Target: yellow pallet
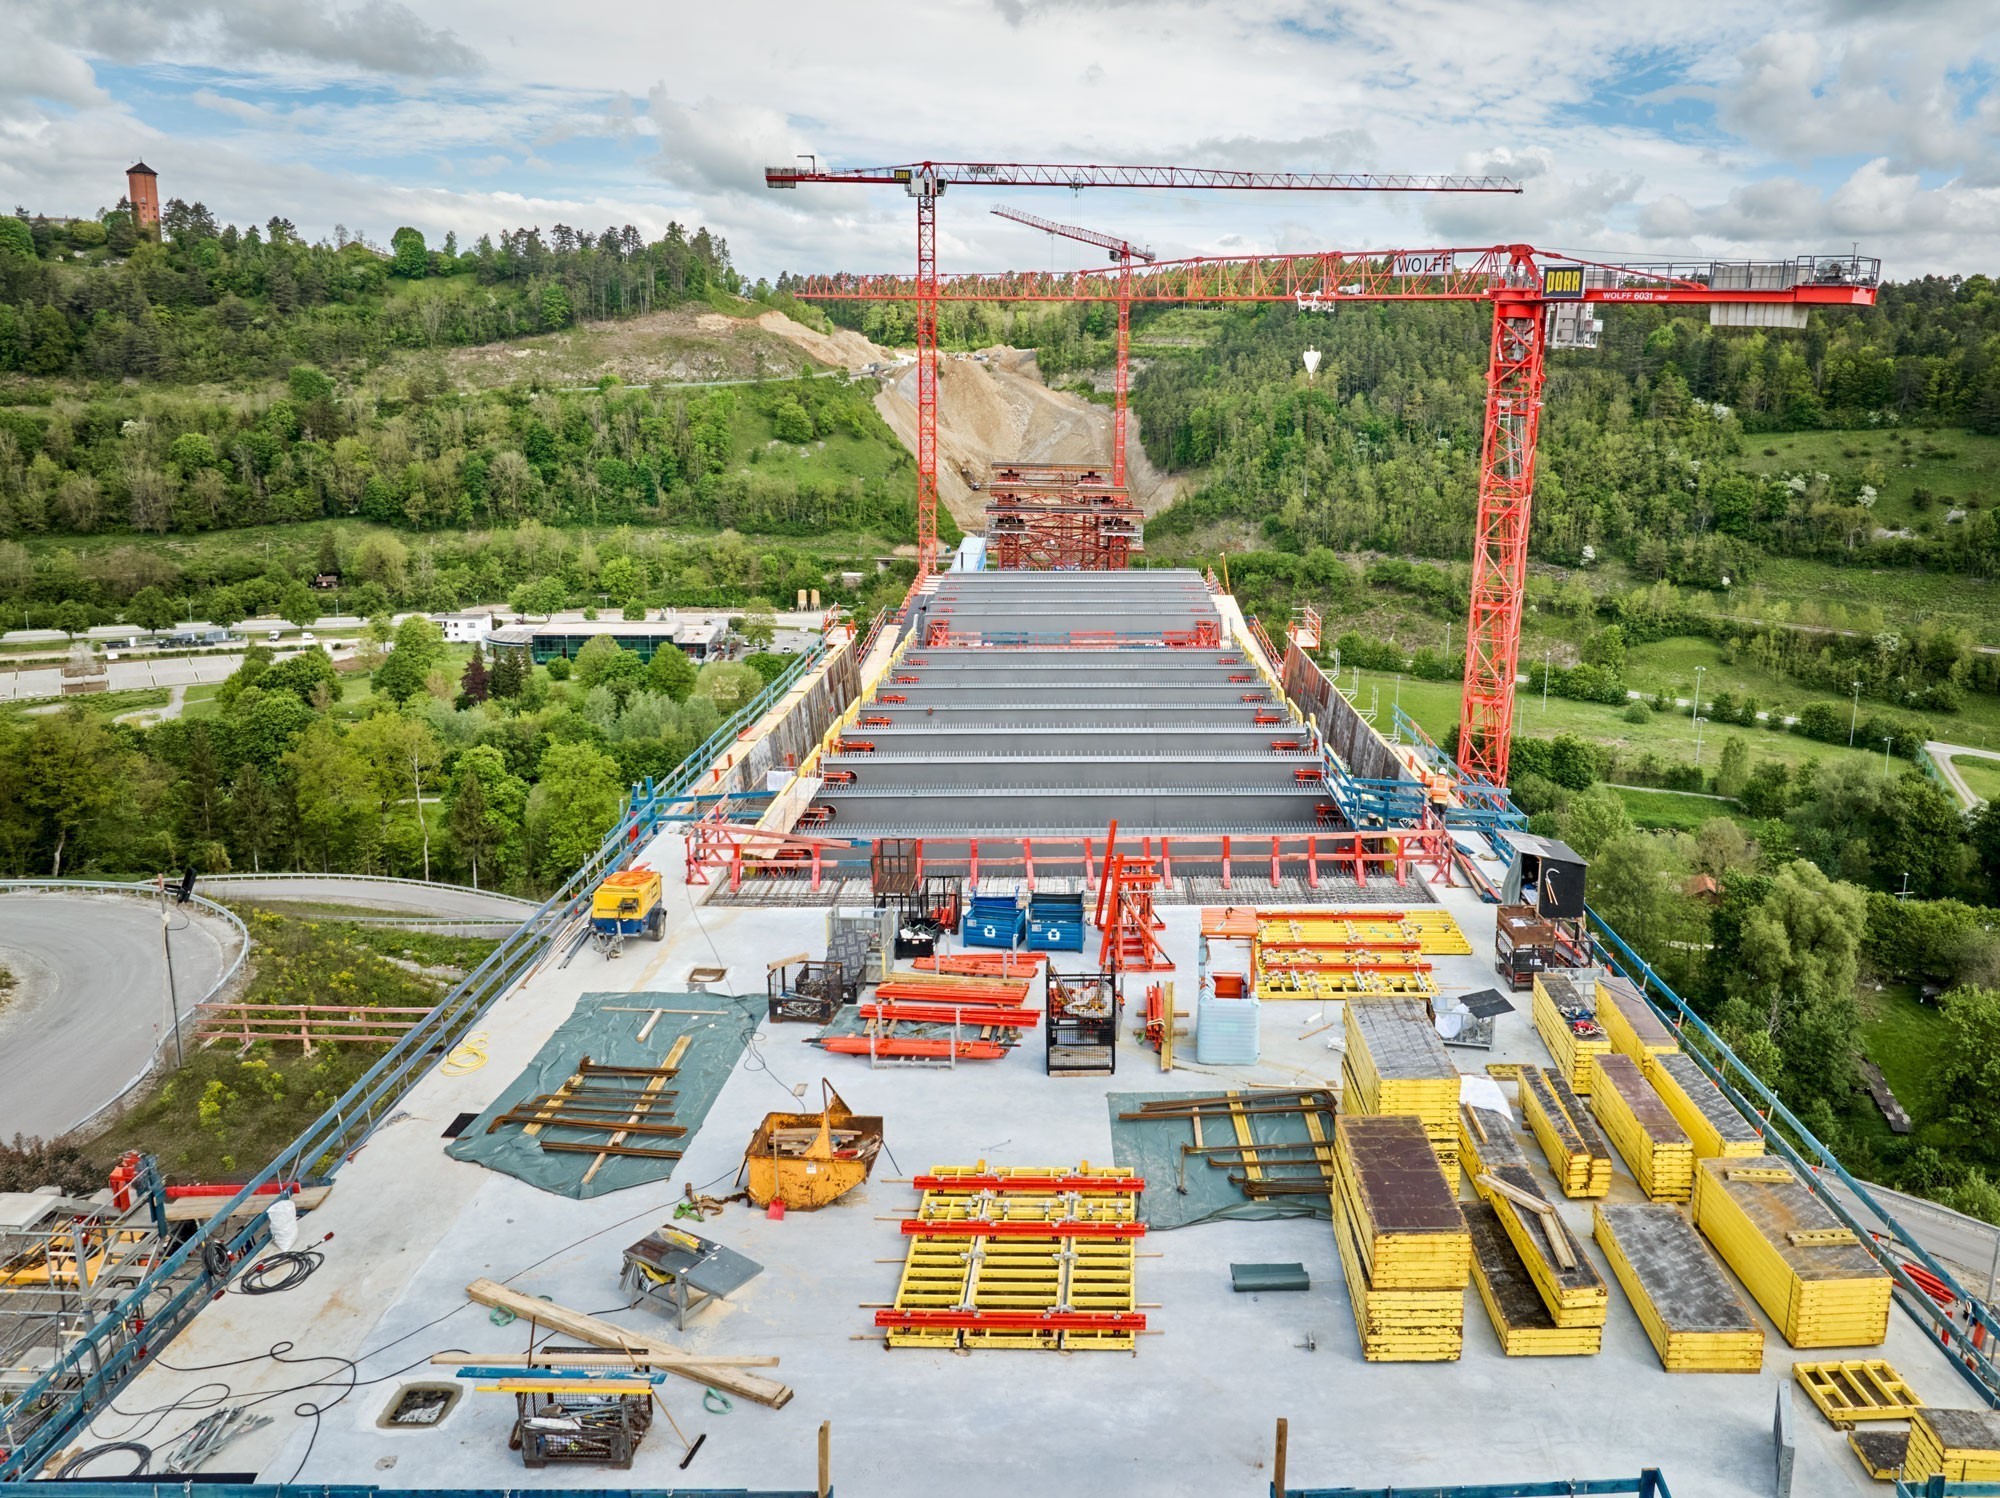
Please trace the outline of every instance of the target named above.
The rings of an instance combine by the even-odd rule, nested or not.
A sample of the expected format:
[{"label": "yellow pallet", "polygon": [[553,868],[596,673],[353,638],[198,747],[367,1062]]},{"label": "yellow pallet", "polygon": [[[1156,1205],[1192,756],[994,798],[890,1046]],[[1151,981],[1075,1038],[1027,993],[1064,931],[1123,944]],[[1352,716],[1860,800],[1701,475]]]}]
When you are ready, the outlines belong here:
[{"label": "yellow pallet", "polygon": [[1441,1174],[1423,1175],[1424,1164],[1435,1154],[1418,1121],[1398,1115],[1372,1116],[1343,1114],[1335,1120],[1335,1199],[1350,1219],[1358,1257],[1365,1266],[1371,1287],[1383,1290],[1464,1290],[1470,1275],[1470,1243],[1455,1193]]},{"label": "yellow pallet", "polygon": [[1886,1339],[1892,1282],[1884,1269],[1779,1157],[1699,1160],[1693,1197],[1694,1222],[1775,1323],[1791,1346],[1799,1348],[1879,1345]]},{"label": "yellow pallet", "polygon": [[1428,997],[1436,991],[1429,972],[1318,971],[1283,968],[1269,969],[1259,963],[1254,974],[1253,991],[1256,998],[1277,1001],[1336,1001],[1356,997],[1381,996]]},{"label": "yellow pallet", "polygon": [[1594,1233],[1667,1372],[1760,1372],[1764,1334],[1679,1208],[1667,1204],[1598,1204],[1593,1207]]},{"label": "yellow pallet", "polygon": [[1864,1422],[1905,1419],[1924,1403],[1889,1363],[1883,1360],[1836,1360],[1820,1362],[1793,1362],[1793,1376],[1823,1415],[1838,1428]]},{"label": "yellow pallet", "polygon": [[[981,1236],[911,1234],[894,1304],[896,1310],[1050,1311],[1056,1309],[1129,1313],[1137,1310],[1135,1272],[1138,1244],[1134,1238]],[[962,1188],[943,1186],[926,1189],[913,1217],[926,1223],[1004,1222],[1016,1224],[1074,1221],[1136,1223],[1137,1193],[1079,1190],[993,1191],[971,1180]],[[888,1346],[951,1349],[1133,1350],[1137,1345],[1137,1330],[916,1327],[887,1329]],[[937,1165],[929,1174],[942,1177],[1130,1176],[1121,1167],[989,1167]]]},{"label": "yellow pallet", "polygon": [[1609,1147],[1597,1126],[1560,1074],[1536,1067],[1522,1067],[1518,1079],[1523,1116],[1565,1195],[1571,1198],[1604,1197],[1609,1191],[1613,1172]]},{"label": "yellow pallet", "polygon": [[2000,1482],[2000,1412],[1988,1409],[1921,1409],[1912,1412],[1909,1444],[1903,1476],[1906,1482],[1919,1483],[1940,1475],[1953,1482]]},{"label": "yellow pallet", "polygon": [[1592,1085],[1589,1069],[1591,1057],[1611,1052],[1611,1041],[1602,1035],[1579,1036],[1557,1005],[1562,1004],[1596,1013],[1595,980],[1588,971],[1566,970],[1536,974],[1530,1012],[1538,1033],[1562,1076],[1580,1096],[1588,1096]]},{"label": "yellow pallet", "polygon": [[1675,1052],[1680,1049],[1677,1034],[1654,1010],[1637,988],[1624,979],[1599,973],[1595,982],[1597,1017],[1614,1051],[1642,1064],[1647,1055]]},{"label": "yellow pallet", "polygon": [[1364,1359],[1389,1362],[1458,1360],[1463,1350],[1463,1290],[1378,1290],[1370,1282],[1361,1258],[1358,1239],[1344,1198],[1337,1192],[1333,1198],[1333,1229]]},{"label": "yellow pallet", "polygon": [[1634,1178],[1650,1200],[1687,1202],[1693,1191],[1694,1150],[1688,1136],[1629,1056],[1617,1053],[1592,1057],[1593,1103],[1598,1123],[1633,1173]]},{"label": "yellow pallet", "polygon": [[1473,1283],[1506,1356],[1552,1356],[1593,1355],[1601,1349],[1602,1323],[1570,1327],[1557,1324],[1490,1204],[1477,1201],[1465,1207],[1473,1249],[1472,1265]]},{"label": "yellow pallet", "polygon": [[[1536,1290],[1553,1325],[1567,1330],[1603,1326],[1608,1314],[1608,1287],[1569,1228],[1557,1217],[1551,1218],[1573,1262],[1567,1269],[1560,1264],[1538,1219],[1545,1215],[1525,1210],[1505,1195],[1482,1183],[1481,1176],[1490,1176],[1539,1200],[1547,1200],[1510,1129],[1486,1126],[1472,1108],[1462,1108],[1461,1155],[1475,1191],[1507,1239],[1515,1259]],[[1500,1116],[1488,1113],[1482,1118],[1500,1123]]]},{"label": "yellow pallet", "polygon": [[1650,1056],[1642,1066],[1647,1080],[1688,1136],[1697,1158],[1761,1156],[1767,1147],[1754,1124],[1744,1117],[1709,1079],[1692,1056],[1677,1052]]},{"label": "yellow pallet", "polygon": [[1422,955],[1472,955],[1472,946],[1453,916],[1443,908],[1433,907],[1400,912],[1369,910],[1339,911],[1284,911],[1259,913],[1256,941],[1273,946],[1361,944],[1389,939],[1416,940]]}]

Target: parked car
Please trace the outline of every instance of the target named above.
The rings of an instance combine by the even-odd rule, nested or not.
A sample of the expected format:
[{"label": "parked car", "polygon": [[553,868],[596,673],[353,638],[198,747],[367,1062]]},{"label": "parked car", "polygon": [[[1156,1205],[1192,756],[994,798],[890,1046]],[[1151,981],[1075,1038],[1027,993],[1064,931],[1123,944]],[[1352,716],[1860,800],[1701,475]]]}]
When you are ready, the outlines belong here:
[{"label": "parked car", "polygon": [[276,642],[280,640],[281,636],[281,631],[274,628],[268,631],[267,639],[271,642]]}]

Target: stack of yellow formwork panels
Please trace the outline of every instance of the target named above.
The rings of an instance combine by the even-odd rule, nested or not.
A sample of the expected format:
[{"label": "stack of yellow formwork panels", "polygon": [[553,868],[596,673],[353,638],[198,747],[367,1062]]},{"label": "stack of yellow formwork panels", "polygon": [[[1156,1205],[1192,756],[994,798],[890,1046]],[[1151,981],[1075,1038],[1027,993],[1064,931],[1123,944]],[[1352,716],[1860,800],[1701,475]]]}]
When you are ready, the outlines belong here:
[{"label": "stack of yellow formwork panels", "polygon": [[1650,1200],[1688,1202],[1693,1192],[1694,1149],[1687,1134],[1629,1056],[1621,1054],[1593,1056],[1593,1104],[1598,1121]]},{"label": "stack of yellow formwork panels", "polygon": [[1676,1052],[1651,1056],[1644,1062],[1645,1077],[1687,1134],[1698,1158],[1761,1156],[1766,1148],[1757,1128],[1734,1107],[1689,1054]]},{"label": "stack of yellow formwork panels", "polygon": [[1920,1409],[1913,1412],[1903,1476],[1906,1482],[1919,1483],[1939,1475],[1952,1482],[2000,1482],[2000,1411],[1981,1409]]},{"label": "stack of yellow formwork panels", "polygon": [[1437,1361],[1458,1359],[1462,1351],[1464,1292],[1470,1278],[1471,1245],[1465,1221],[1453,1190],[1446,1185],[1422,1125],[1410,1117],[1342,1115],[1336,1122],[1334,1230],[1365,1359],[1373,1361]]},{"label": "stack of yellow formwork panels", "polygon": [[[1506,1116],[1461,1105],[1461,1159],[1477,1194],[1492,1212],[1518,1263],[1541,1299],[1553,1325],[1568,1331],[1602,1328],[1608,1313],[1608,1287],[1571,1231],[1552,1210],[1538,1213],[1490,1186],[1492,1179],[1536,1201],[1547,1201]],[[1570,1261],[1566,1267],[1549,1238],[1551,1230],[1558,1236]]]},{"label": "stack of yellow formwork panels", "polygon": [[1562,1076],[1579,1095],[1588,1095],[1591,1089],[1590,1058],[1611,1051],[1611,1043],[1597,1017],[1596,979],[1590,970],[1565,970],[1536,973],[1530,1010],[1537,1030]]},{"label": "stack of yellow formwork panels", "polygon": [[1388,998],[1350,998],[1345,1005],[1342,1111],[1351,1114],[1408,1115],[1421,1123],[1455,1197],[1459,1186],[1457,1151],[1460,1076],[1420,1001]]},{"label": "stack of yellow formwork panels", "polygon": [[1569,1327],[1558,1325],[1491,1206],[1482,1201],[1463,1204],[1471,1241],[1473,1282],[1506,1356],[1547,1356],[1594,1355],[1601,1349],[1602,1325]]},{"label": "stack of yellow formwork panels", "polygon": [[1595,984],[1597,1018],[1613,1050],[1642,1065],[1646,1056],[1679,1051],[1677,1034],[1660,1018],[1635,985],[1614,974],[1599,972]]},{"label": "stack of yellow formwork panels", "polygon": [[1694,1221],[1795,1348],[1880,1345],[1886,1338],[1892,1281],[1870,1253],[1779,1157],[1707,1158],[1697,1162],[1693,1200]]},{"label": "stack of yellow formwork panels", "polygon": [[1667,1372],[1760,1372],[1764,1334],[1682,1211],[1670,1204],[1599,1204],[1594,1207],[1594,1232]]},{"label": "stack of yellow formwork panels", "polygon": [[1546,1157],[1561,1189],[1570,1198],[1603,1197],[1609,1192],[1612,1176],[1612,1162],[1608,1143],[1566,1080],[1554,1071],[1524,1065],[1518,1075],[1523,1116]]}]

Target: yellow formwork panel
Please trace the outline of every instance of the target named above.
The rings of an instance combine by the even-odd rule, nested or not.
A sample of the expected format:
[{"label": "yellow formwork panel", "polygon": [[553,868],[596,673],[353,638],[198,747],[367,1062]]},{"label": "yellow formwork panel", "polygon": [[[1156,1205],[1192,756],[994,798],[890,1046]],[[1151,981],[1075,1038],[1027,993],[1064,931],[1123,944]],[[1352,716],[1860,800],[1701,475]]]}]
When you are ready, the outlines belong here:
[{"label": "yellow formwork panel", "polygon": [[1662,1099],[1654,1092],[1631,1057],[1617,1053],[1592,1057],[1593,1104],[1599,1126],[1630,1168],[1638,1184],[1650,1200],[1684,1202],[1692,1197],[1694,1154],[1690,1140]]},{"label": "yellow formwork panel", "polygon": [[1454,1063],[1429,1021],[1427,1007],[1418,1001],[1398,998],[1373,998],[1348,1001],[1344,1009],[1343,1111],[1353,1114],[1407,1115],[1420,1120],[1455,1195],[1459,1185],[1457,1120],[1460,1079]]},{"label": "yellow formwork panel", "polygon": [[[993,1312],[1134,1312],[1137,1308],[1134,1273],[1138,1246],[1134,1238],[910,1235],[894,1309]],[[926,1189],[914,1217],[925,1223],[1136,1223],[1136,1192],[1091,1192],[1087,1186],[1042,1190],[991,1189],[991,1179],[1052,1177],[1125,1179],[1131,1173],[1119,1167],[1091,1167],[1087,1162],[1076,1167],[934,1166],[932,1177],[965,1179],[964,1187],[936,1186]],[[929,1327],[889,1328],[886,1339],[890,1347],[1131,1351],[1136,1345],[1136,1331],[1122,1329]]]},{"label": "yellow formwork panel", "polygon": [[1595,980],[1589,972],[1555,971],[1535,975],[1531,1008],[1532,1020],[1558,1070],[1578,1096],[1588,1096],[1591,1089],[1590,1061],[1593,1056],[1610,1053],[1612,1046],[1596,1019]]},{"label": "yellow formwork panel", "polygon": [[1464,1220],[1453,1189],[1440,1174],[1427,1168],[1436,1156],[1420,1122],[1409,1117],[1343,1114],[1335,1122],[1335,1196],[1348,1214],[1360,1259],[1367,1268],[1370,1286],[1380,1289],[1446,1289],[1462,1291],[1468,1283],[1470,1247]]},{"label": "yellow formwork panel", "polygon": [[1625,980],[1600,974],[1595,979],[1597,1017],[1614,1051],[1642,1064],[1647,1055],[1675,1052],[1680,1049],[1677,1035],[1650,1006],[1638,989]]},{"label": "yellow formwork panel", "polygon": [[1259,912],[1258,942],[1274,947],[1301,946],[1349,946],[1360,948],[1386,940],[1416,941],[1423,956],[1472,955],[1472,946],[1449,911],[1436,907],[1405,911],[1352,910],[1347,912],[1322,910]]},{"label": "yellow formwork panel", "polygon": [[1540,1219],[1544,1214],[1526,1211],[1506,1195],[1482,1183],[1481,1176],[1489,1176],[1538,1200],[1547,1200],[1511,1130],[1505,1136],[1485,1121],[1499,1122],[1499,1115],[1461,1108],[1460,1157],[1476,1192],[1508,1242],[1513,1258],[1540,1298],[1552,1326],[1568,1330],[1603,1326],[1608,1316],[1608,1287],[1565,1223],[1555,1216],[1549,1217],[1573,1261],[1567,1269],[1558,1262]]},{"label": "yellow formwork panel", "polygon": [[1688,1136],[1697,1158],[1762,1156],[1766,1146],[1755,1125],[1743,1116],[1711,1081],[1691,1055],[1681,1052],[1650,1055],[1643,1064],[1644,1075]]},{"label": "yellow formwork panel", "polygon": [[1924,1402],[1887,1361],[1867,1360],[1800,1361],[1792,1363],[1794,1377],[1823,1415],[1836,1427],[1847,1427],[1863,1422],[1906,1419]]},{"label": "yellow formwork panel", "polygon": [[1909,1443],[1903,1475],[1905,1482],[1920,1483],[1939,1475],[1953,1482],[2000,1482],[2000,1411],[1985,1409],[1922,1409],[1912,1412]]},{"label": "yellow formwork panel", "polygon": [[1523,1116],[1548,1161],[1560,1188],[1568,1198],[1595,1198],[1609,1193],[1613,1168],[1608,1145],[1571,1088],[1559,1074],[1528,1065],[1520,1069],[1518,1079]]},{"label": "yellow formwork panel", "polygon": [[1790,1345],[1797,1348],[1874,1346],[1886,1339],[1892,1282],[1884,1269],[1780,1157],[1702,1159],[1696,1164],[1693,1221],[1779,1328]]},{"label": "yellow formwork panel", "polygon": [[1456,1361],[1463,1352],[1464,1289],[1402,1290],[1376,1289],[1368,1279],[1347,1202],[1337,1190],[1332,1199],[1333,1230],[1364,1358],[1369,1361]]},{"label": "yellow formwork panel", "polygon": [[1558,1356],[1593,1355],[1600,1350],[1603,1323],[1566,1327],[1555,1321],[1490,1205],[1477,1201],[1464,1207],[1473,1248],[1472,1265],[1473,1284],[1506,1356]]},{"label": "yellow formwork panel", "polygon": [[1594,1233],[1667,1372],[1761,1372],[1763,1333],[1686,1217],[1672,1204],[1599,1204],[1593,1208]]},{"label": "yellow formwork panel", "polygon": [[1356,997],[1428,997],[1436,991],[1430,973],[1421,971],[1381,972],[1366,970],[1319,970],[1288,967],[1267,968],[1260,958],[1253,976],[1253,993],[1259,999],[1277,1001],[1336,1001]]}]

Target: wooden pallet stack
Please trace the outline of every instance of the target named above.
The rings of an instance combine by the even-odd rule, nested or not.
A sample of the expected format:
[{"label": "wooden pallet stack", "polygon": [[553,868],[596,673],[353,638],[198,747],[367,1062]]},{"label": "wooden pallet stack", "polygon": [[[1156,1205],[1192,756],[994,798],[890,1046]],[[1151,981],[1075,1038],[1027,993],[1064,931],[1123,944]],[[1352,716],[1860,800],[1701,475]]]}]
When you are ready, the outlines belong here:
[{"label": "wooden pallet stack", "polygon": [[[1499,1246],[1483,1248],[1475,1237],[1475,1274],[1485,1273],[1488,1281],[1480,1293],[1505,1350],[1517,1339],[1527,1355],[1596,1353],[1608,1312],[1608,1288],[1538,1183],[1506,1115],[1461,1106],[1461,1155],[1485,1212],[1500,1233]],[[1540,1316],[1531,1316],[1501,1287],[1522,1276],[1540,1303]]]},{"label": "wooden pallet stack", "polygon": [[1457,1115],[1460,1081],[1456,1067],[1430,1021],[1424,1002],[1390,997],[1348,1000],[1344,1009],[1343,1111],[1351,1114],[1408,1115],[1420,1121],[1454,1197],[1459,1187]]},{"label": "wooden pallet stack", "polygon": [[1615,1053],[1592,1057],[1593,1104],[1599,1124],[1651,1201],[1687,1202],[1692,1195],[1695,1154],[1688,1136],[1629,1056]]},{"label": "wooden pallet stack", "polygon": [[1588,1095],[1591,1088],[1590,1060],[1593,1056],[1610,1053],[1611,1043],[1598,1020],[1595,978],[1590,971],[1545,971],[1535,975],[1531,1010],[1533,1021],[1560,1074],[1578,1095]]},{"label": "wooden pallet stack", "polygon": [[1780,1157],[1709,1158],[1697,1162],[1693,1200],[1694,1222],[1795,1348],[1880,1345],[1886,1338],[1892,1281],[1872,1255]]},{"label": "wooden pallet stack", "polygon": [[1672,1204],[1598,1204],[1594,1207],[1594,1233],[1667,1372],[1760,1372],[1764,1334],[1687,1218]]},{"label": "wooden pallet stack", "polygon": [[1688,1136],[1697,1158],[1762,1156],[1766,1147],[1756,1127],[1729,1102],[1692,1056],[1679,1052],[1651,1055],[1643,1064],[1646,1079]]},{"label": "wooden pallet stack", "polygon": [[1951,1482],[2000,1482],[2000,1411],[1985,1409],[1923,1409],[1913,1412],[1903,1475],[1905,1482],[1916,1484],[1938,1475]]},{"label": "wooden pallet stack", "polygon": [[1597,1017],[1613,1050],[1643,1066],[1646,1056],[1677,1052],[1680,1048],[1676,1032],[1662,1020],[1635,985],[1614,974],[1600,971],[1595,982]]},{"label": "wooden pallet stack", "polygon": [[1440,1361],[1457,1359],[1462,1353],[1464,1293],[1471,1274],[1471,1242],[1462,1210],[1436,1166],[1431,1144],[1421,1123],[1410,1116],[1341,1116],[1336,1123],[1334,1230],[1364,1356],[1369,1361]]},{"label": "wooden pallet stack", "polygon": [[1563,1076],[1549,1069],[1523,1065],[1517,1075],[1523,1115],[1565,1195],[1571,1199],[1603,1197],[1609,1192],[1613,1172],[1610,1147],[1592,1118]]}]

